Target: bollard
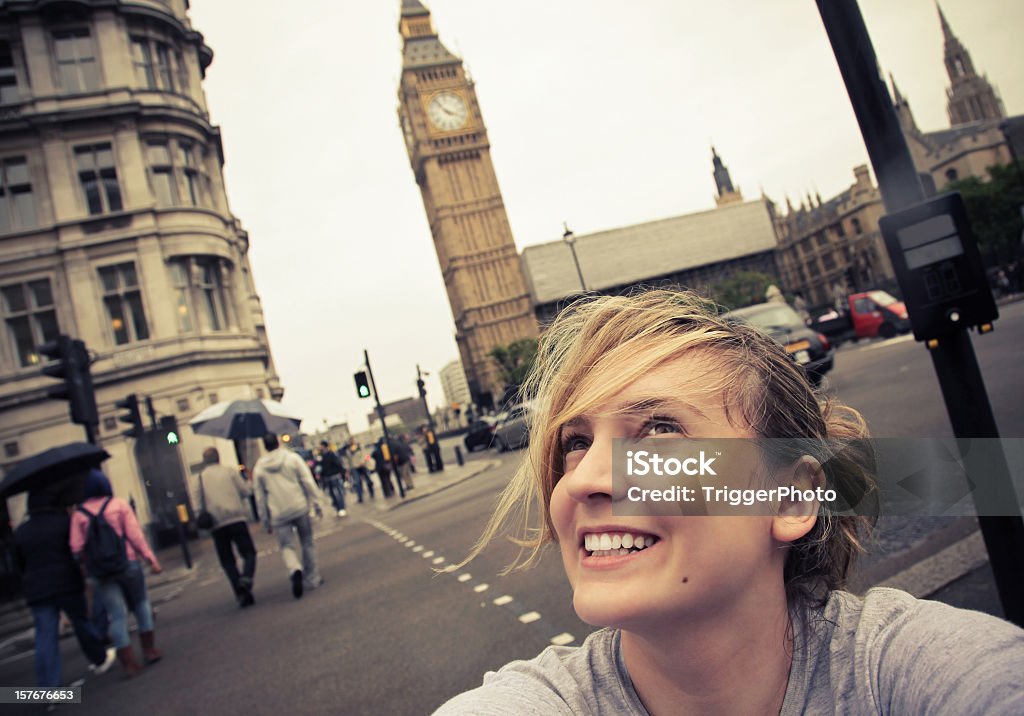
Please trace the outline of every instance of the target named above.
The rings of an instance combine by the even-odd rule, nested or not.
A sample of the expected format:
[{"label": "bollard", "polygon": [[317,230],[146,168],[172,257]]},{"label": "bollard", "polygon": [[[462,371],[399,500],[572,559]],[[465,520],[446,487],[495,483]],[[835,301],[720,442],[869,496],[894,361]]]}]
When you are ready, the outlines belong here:
[{"label": "bollard", "polygon": [[189,520],[187,508],[185,504],[178,504],[177,508],[179,528],[179,539],[180,537],[184,561],[187,569],[192,569],[192,562],[187,542],[188,538],[186,529],[186,525]]},{"label": "bollard", "polygon": [[459,466],[463,466],[465,462],[460,448],[457,444],[454,448],[455,452],[456,460]]}]

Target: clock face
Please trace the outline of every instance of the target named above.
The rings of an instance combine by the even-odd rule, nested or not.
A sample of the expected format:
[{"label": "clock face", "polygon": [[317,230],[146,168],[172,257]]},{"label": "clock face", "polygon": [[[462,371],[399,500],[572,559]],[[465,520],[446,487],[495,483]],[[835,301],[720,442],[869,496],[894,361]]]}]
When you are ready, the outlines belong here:
[{"label": "clock face", "polygon": [[432,124],[439,129],[446,131],[456,130],[464,126],[468,119],[468,108],[465,102],[460,96],[450,92],[442,92],[433,96],[427,107],[427,114]]}]

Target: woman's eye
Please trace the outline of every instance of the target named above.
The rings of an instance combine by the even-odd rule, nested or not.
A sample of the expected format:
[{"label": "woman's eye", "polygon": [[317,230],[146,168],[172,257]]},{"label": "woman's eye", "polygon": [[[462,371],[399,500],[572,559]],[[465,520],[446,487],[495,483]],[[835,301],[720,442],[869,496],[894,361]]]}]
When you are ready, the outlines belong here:
[{"label": "woman's eye", "polygon": [[670,419],[652,419],[645,424],[641,437],[653,437],[657,435],[676,434],[685,434],[685,432],[679,423]]},{"label": "woman's eye", "polygon": [[576,435],[570,435],[563,438],[562,445],[562,451],[564,455],[578,450],[585,450],[589,445],[588,440],[582,436]]}]

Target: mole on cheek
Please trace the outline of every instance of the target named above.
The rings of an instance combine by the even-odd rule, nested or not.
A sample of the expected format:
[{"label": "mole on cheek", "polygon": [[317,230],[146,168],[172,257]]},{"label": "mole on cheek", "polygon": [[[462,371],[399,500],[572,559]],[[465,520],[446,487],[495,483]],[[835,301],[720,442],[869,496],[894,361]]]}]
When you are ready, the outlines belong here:
[{"label": "mole on cheek", "polygon": [[688,577],[686,576],[684,576],[681,581],[683,584],[688,583]]}]

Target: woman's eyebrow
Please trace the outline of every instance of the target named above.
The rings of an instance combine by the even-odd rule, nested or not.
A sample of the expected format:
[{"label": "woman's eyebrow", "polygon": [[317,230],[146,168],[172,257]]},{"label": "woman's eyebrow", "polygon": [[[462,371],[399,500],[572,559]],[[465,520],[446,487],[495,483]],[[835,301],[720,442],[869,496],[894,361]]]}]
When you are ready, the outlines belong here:
[{"label": "woman's eyebrow", "polygon": [[618,414],[648,414],[661,410],[685,410],[706,419],[706,414],[692,403],[676,398],[652,397],[629,401],[620,405],[611,412]]}]

